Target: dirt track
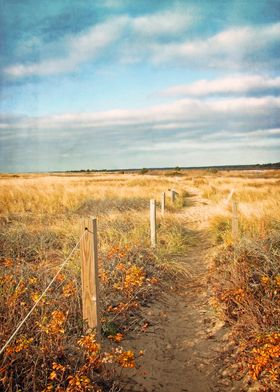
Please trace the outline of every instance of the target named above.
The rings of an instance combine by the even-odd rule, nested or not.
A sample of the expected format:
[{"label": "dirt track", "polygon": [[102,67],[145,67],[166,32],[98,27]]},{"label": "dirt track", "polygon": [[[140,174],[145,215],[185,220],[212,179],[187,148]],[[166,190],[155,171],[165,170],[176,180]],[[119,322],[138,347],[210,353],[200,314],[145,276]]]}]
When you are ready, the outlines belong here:
[{"label": "dirt track", "polygon": [[183,261],[191,275],[182,282],[180,288],[171,288],[168,294],[163,294],[161,300],[147,309],[145,315],[150,325],[146,332],[140,334],[128,342],[129,347],[137,352],[144,349],[146,353],[139,362],[139,367],[130,372],[130,380],[126,390],[142,392],[178,392],[241,391],[238,387],[220,375],[223,366],[221,355],[225,347],[227,330],[217,316],[209,303],[211,295],[211,283],[209,283],[209,252],[211,248],[205,230],[201,230],[201,217],[206,215],[201,210],[207,211],[207,206],[195,195],[184,212],[190,216],[189,227],[192,231],[192,235],[195,241]]}]

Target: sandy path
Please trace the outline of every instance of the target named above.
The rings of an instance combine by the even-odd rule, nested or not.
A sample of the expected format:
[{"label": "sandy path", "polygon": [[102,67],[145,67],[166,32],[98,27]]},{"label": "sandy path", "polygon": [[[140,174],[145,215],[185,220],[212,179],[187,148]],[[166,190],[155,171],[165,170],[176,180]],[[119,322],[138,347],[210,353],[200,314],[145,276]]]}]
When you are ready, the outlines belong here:
[{"label": "sandy path", "polygon": [[182,283],[180,288],[171,288],[168,294],[163,294],[161,299],[146,310],[146,318],[149,322],[150,326],[145,333],[141,333],[132,340],[127,341],[127,345],[136,351],[144,349],[146,353],[139,362],[139,367],[130,372],[130,381],[125,390],[130,391],[152,392],[156,391],[163,392],[199,392],[240,390],[229,384],[229,380],[223,380],[218,372],[220,365],[219,359],[225,343],[226,330],[222,323],[215,314],[209,303],[211,295],[211,285],[209,284],[208,257],[210,246],[207,236],[200,228],[205,211],[207,207],[198,197],[194,196],[190,207],[186,207],[186,214],[190,214],[190,226],[196,239],[195,243],[186,255],[184,261],[193,276]]}]

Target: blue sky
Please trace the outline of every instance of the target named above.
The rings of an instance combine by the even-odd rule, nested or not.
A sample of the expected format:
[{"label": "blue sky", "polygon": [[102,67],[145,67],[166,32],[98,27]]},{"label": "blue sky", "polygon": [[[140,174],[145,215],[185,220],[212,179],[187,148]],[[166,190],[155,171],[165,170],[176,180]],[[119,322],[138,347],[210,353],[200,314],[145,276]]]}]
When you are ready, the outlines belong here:
[{"label": "blue sky", "polygon": [[0,170],[6,172],[145,167],[218,165],[275,162],[280,160],[280,73],[280,0],[237,0],[193,1],[99,0],[95,1],[81,0],[0,0],[0,35]]}]

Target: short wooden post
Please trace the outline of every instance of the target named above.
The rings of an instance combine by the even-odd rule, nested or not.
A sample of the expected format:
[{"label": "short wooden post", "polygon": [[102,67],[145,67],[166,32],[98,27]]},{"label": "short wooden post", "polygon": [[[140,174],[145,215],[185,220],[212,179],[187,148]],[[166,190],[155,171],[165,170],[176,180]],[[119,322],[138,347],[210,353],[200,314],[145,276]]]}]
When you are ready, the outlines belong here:
[{"label": "short wooden post", "polygon": [[176,191],[175,190],[171,190],[171,202],[174,203],[175,201]]},{"label": "short wooden post", "polygon": [[234,200],[232,203],[232,235],[234,243],[237,241],[238,237],[238,205],[237,201]]},{"label": "short wooden post", "polygon": [[165,192],[162,192],[161,197],[161,215],[164,216],[165,210]]},{"label": "short wooden post", "polygon": [[101,333],[99,315],[99,297],[98,274],[98,265],[97,242],[97,218],[88,218],[83,220],[81,227],[82,235],[86,231],[85,235],[82,237],[80,245],[81,261],[81,270],[82,294],[83,320],[87,322],[89,329],[96,329],[96,337],[97,341],[100,341]]},{"label": "short wooden post", "polygon": [[150,202],[150,223],[151,241],[151,245],[152,247],[156,247],[157,238],[156,237],[156,201],[153,199],[151,199]]}]

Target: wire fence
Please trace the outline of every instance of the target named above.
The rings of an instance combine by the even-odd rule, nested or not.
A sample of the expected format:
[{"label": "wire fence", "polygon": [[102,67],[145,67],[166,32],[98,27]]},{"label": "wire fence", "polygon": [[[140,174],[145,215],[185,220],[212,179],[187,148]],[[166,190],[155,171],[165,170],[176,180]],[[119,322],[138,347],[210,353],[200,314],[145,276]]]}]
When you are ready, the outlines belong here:
[{"label": "wire fence", "polygon": [[55,281],[58,276],[63,269],[69,261],[77,249],[79,245],[86,233],[86,229],[83,234],[80,237],[78,241],[72,249],[68,256],[67,257],[60,266],[56,273],[47,286],[36,301],[32,307],[26,315],[20,322],[12,334],[3,346],[0,351],[0,355],[2,354],[7,347],[12,341],[22,327],[31,315],[38,305],[47,292]]}]

